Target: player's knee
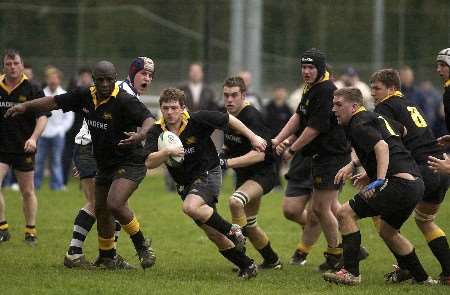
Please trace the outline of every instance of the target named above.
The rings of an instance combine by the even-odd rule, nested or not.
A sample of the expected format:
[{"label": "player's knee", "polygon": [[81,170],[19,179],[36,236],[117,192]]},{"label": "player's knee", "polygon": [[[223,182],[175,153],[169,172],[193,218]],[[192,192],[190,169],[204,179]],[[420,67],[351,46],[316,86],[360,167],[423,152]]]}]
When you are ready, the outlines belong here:
[{"label": "player's knee", "polygon": [[233,193],[233,194],[229,199],[229,204],[230,208],[235,209],[244,208],[247,203],[249,202],[249,199],[244,193],[237,191]]},{"label": "player's knee", "polygon": [[113,201],[112,199],[108,199],[107,202],[107,209],[108,209],[115,215],[120,211],[121,207],[121,205],[117,202]]},{"label": "player's knee", "polygon": [[302,213],[300,212],[294,208],[295,207],[283,205],[283,213],[286,219],[287,218],[289,220],[297,220],[299,215]]},{"label": "player's knee", "polygon": [[313,226],[317,225],[319,224],[319,220],[317,216],[314,212],[313,210],[308,210],[307,215],[307,217],[306,222]]},{"label": "player's knee", "polygon": [[352,213],[351,209],[350,209],[346,206],[342,206],[337,212],[336,217],[339,223],[340,224],[344,224],[348,219],[352,218]]},{"label": "player's knee", "polygon": [[425,213],[418,208],[417,207],[414,211],[414,216],[416,224],[420,227],[421,226],[425,224],[433,223],[436,217],[436,214],[429,214]]},{"label": "player's knee", "polygon": [[192,204],[188,202],[184,202],[182,206],[182,209],[183,213],[192,218],[196,219],[198,214],[197,215],[198,208]]},{"label": "player's knee", "polygon": [[23,190],[22,191],[22,196],[24,200],[30,200],[36,197],[35,196],[34,190],[30,189],[25,189]]}]

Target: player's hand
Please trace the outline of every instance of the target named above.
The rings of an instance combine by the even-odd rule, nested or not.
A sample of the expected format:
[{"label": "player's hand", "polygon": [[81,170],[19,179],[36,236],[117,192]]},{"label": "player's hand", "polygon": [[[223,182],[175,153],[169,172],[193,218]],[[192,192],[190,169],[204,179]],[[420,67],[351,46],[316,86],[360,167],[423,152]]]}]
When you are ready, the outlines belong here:
[{"label": "player's hand", "polygon": [[26,106],[22,103],[20,104],[18,104],[8,109],[4,115],[5,118],[12,117],[14,117],[20,114],[22,114],[26,112]]},{"label": "player's hand", "polygon": [[286,149],[286,151],[285,149],[282,155],[282,160],[286,162],[290,161],[293,157],[293,154],[288,150],[290,149]]},{"label": "player's hand", "polygon": [[24,151],[28,153],[34,153],[36,150],[36,140],[32,138],[29,138],[25,143],[24,147]]},{"label": "player's hand", "polygon": [[365,199],[368,199],[373,197],[375,192],[378,190],[382,189],[385,185],[387,181],[386,179],[378,179],[370,183],[362,190],[361,189],[361,194],[363,195]]},{"label": "player's hand", "polygon": [[444,159],[442,160],[438,158],[431,156],[428,157],[428,167],[436,173],[450,174],[450,159],[446,153],[444,153],[443,156]]},{"label": "player's hand", "polygon": [[79,175],[79,170],[74,166],[73,165],[72,171],[72,175],[75,177],[79,177],[80,173]]},{"label": "player's hand", "polygon": [[167,151],[168,156],[180,157],[184,157],[185,153],[183,146],[170,146],[166,148],[166,153]]},{"label": "player's hand", "polygon": [[450,146],[450,135],[445,135],[443,136],[438,138],[437,141],[439,145],[444,146]]},{"label": "player's hand", "polygon": [[124,132],[125,135],[129,137],[128,138],[120,140],[120,141],[118,144],[118,146],[130,145],[133,144],[140,143],[143,139],[142,135],[140,133],[132,132]]},{"label": "player's hand", "polygon": [[[283,154],[287,147],[289,147],[291,143],[289,143],[291,142],[287,139],[275,146],[275,150],[277,155],[283,155]],[[284,159],[284,156],[283,157]]]},{"label": "player's hand", "polygon": [[252,136],[251,143],[254,149],[260,152],[264,152],[266,150],[267,144],[266,140],[255,134],[256,135]]},{"label": "player's hand", "polygon": [[352,174],[353,170],[353,166],[354,166],[352,162],[349,163],[338,171],[336,175],[334,180],[334,184],[339,184],[343,181],[347,180]]},{"label": "player's hand", "polygon": [[351,177],[352,184],[359,189],[361,189],[369,184],[369,178],[366,172],[362,172]]}]

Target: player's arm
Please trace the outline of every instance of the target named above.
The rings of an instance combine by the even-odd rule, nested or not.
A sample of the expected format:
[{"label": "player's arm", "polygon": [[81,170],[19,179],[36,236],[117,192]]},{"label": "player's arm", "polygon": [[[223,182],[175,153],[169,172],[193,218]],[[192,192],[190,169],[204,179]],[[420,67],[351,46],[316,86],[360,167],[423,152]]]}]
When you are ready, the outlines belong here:
[{"label": "player's arm", "polygon": [[145,164],[148,169],[154,169],[158,167],[168,160],[171,156],[183,156],[184,154],[184,148],[180,146],[170,146],[165,148],[158,151],[153,152],[148,155],[145,161]]},{"label": "player's arm", "polygon": [[28,112],[48,112],[55,109],[59,108],[54,97],[52,96],[48,96],[18,104],[8,109],[4,116],[7,117],[14,117],[21,114]]},{"label": "player's arm", "polygon": [[25,152],[34,152],[36,151],[37,141],[44,130],[48,121],[48,119],[46,115],[41,115],[43,116],[39,116],[36,120],[36,124],[33,132],[29,139],[25,142],[24,149]]},{"label": "player's arm", "polygon": [[290,153],[292,154],[300,150],[305,146],[314,140],[320,133],[317,129],[308,126],[308,127],[305,128],[301,134],[297,139],[290,147]]},{"label": "player's arm", "polygon": [[386,177],[387,172],[389,164],[389,149],[388,145],[384,140],[380,140],[375,144],[374,149],[375,154],[377,162],[377,179],[385,179]]},{"label": "player's arm", "polygon": [[280,144],[286,139],[295,133],[298,129],[300,122],[300,116],[298,113],[294,113],[286,124],[276,137],[272,139],[272,143],[274,147],[276,147]]},{"label": "player's arm", "polygon": [[264,152],[267,146],[267,142],[262,138],[256,134],[242,123],[241,121],[232,115],[229,115],[229,119],[228,123],[230,127],[238,133],[243,135],[244,136],[250,141],[252,145],[257,151]]},{"label": "player's arm", "polygon": [[265,157],[265,153],[264,152],[260,152],[253,150],[252,150],[247,153],[241,156],[233,158],[223,160],[226,161],[226,167],[236,169],[236,168],[240,168],[250,166],[259,162],[260,162],[264,161]]}]

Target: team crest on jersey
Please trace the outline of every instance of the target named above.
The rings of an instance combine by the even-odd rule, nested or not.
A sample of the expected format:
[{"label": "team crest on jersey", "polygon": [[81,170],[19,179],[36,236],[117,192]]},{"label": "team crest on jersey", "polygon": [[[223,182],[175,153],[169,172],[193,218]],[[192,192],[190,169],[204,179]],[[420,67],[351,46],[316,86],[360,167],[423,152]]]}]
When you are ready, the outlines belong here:
[{"label": "team crest on jersey", "polygon": [[21,102],[25,102],[27,100],[26,96],[21,95],[18,97],[18,101]]},{"label": "team crest on jersey", "polygon": [[125,169],[121,168],[122,169],[118,169],[116,173],[119,175],[121,175],[125,174],[126,170],[125,172]]},{"label": "team crest on jersey", "polygon": [[197,142],[197,139],[193,136],[189,137],[186,139],[186,144],[191,145],[189,144],[193,144]]},{"label": "team crest on jersey", "polygon": [[320,184],[322,182],[322,178],[318,176],[317,175],[314,179],[315,184]]},{"label": "team crest on jersey", "polygon": [[34,161],[33,160],[32,157],[26,157],[25,159],[25,163],[30,164]]},{"label": "team crest on jersey", "polygon": [[103,118],[106,120],[111,120],[112,118],[112,114],[110,113],[105,112],[103,115]]}]

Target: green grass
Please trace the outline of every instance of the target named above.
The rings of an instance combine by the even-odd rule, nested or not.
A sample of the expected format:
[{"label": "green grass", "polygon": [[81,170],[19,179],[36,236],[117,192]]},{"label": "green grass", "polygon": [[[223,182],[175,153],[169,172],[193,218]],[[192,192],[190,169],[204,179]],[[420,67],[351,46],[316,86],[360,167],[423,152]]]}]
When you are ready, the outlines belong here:
[{"label": "green grass", "polygon": [[[152,176],[146,178],[131,199],[130,204],[137,216],[146,235],[152,237],[158,261],[153,269],[132,271],[87,271],[66,269],[62,263],[71,235],[73,219],[85,200],[75,180],[69,184],[68,191],[55,193],[45,188],[38,193],[39,204],[38,223],[39,245],[33,249],[23,243],[23,219],[20,194],[9,190],[4,191],[7,208],[7,217],[13,239],[0,245],[0,294],[210,294],[384,294],[392,292],[414,294],[449,294],[449,288],[444,286],[426,287],[407,284],[388,285],[383,282],[383,274],[391,269],[393,259],[376,233],[370,220],[360,222],[363,241],[371,256],[361,266],[363,285],[356,287],[337,286],[324,282],[314,268],[324,260],[322,255],[325,245],[322,237],[309,256],[306,267],[296,267],[285,264],[283,270],[259,272],[257,278],[250,281],[239,281],[231,270],[231,266],[218,252],[191,220],[182,214],[180,198],[176,195],[165,191],[162,176]],[[274,192],[264,198],[258,222],[268,234],[274,248],[280,255],[284,262],[288,261],[298,241],[299,227],[283,218],[281,209],[282,193]],[[441,270],[411,218],[401,231],[416,245],[418,254],[429,273],[435,277]],[[131,263],[138,265],[131,242],[123,231],[118,242],[118,252]],[[96,230],[92,230],[85,245],[85,253],[92,261],[97,255]],[[228,218],[227,197],[231,192],[231,181],[227,177],[218,208],[220,212]],[[450,206],[447,201],[441,208],[441,213],[437,220],[443,229],[450,233]],[[342,200],[348,199],[354,191],[347,186],[342,195]],[[259,262],[260,256],[249,246],[248,253]]]}]

